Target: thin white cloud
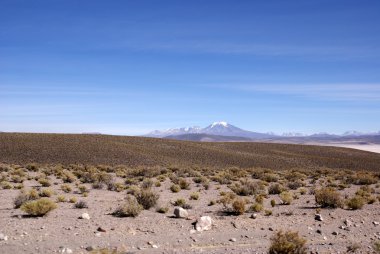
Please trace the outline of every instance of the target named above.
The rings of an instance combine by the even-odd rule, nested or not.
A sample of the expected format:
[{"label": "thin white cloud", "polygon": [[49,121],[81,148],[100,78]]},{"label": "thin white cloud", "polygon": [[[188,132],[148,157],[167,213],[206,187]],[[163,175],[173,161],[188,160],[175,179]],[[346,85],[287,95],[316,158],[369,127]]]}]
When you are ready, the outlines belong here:
[{"label": "thin white cloud", "polygon": [[263,93],[284,95],[288,95],[321,99],[343,101],[371,101],[378,102],[380,99],[380,84],[307,84],[303,85],[299,84],[254,84],[250,85],[230,84],[224,84],[220,85],[211,85],[212,87],[216,87],[222,89],[228,89],[248,92]]}]

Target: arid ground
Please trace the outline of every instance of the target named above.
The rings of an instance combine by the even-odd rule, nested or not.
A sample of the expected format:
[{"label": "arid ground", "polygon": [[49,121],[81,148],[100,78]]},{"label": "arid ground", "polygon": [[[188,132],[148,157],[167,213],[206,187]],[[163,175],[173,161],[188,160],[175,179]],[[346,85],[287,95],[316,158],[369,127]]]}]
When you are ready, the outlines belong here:
[{"label": "arid ground", "polygon": [[[49,144],[45,143],[47,137],[26,134],[30,139],[9,135],[0,134],[1,159],[0,218],[0,253],[271,253],[284,247],[286,243],[275,237],[279,232],[286,233],[296,232],[288,240],[300,248],[301,252],[276,252],[283,253],[375,253],[380,250],[380,174],[379,169],[380,155],[343,148],[291,145],[230,143],[209,144],[192,142],[162,141],[153,139],[92,136],[82,135],[80,140],[91,139],[86,143],[75,143],[71,136],[67,139],[61,136],[48,135]],[[204,227],[200,222],[202,215],[211,218],[211,224]],[[88,163],[94,150],[94,163]],[[112,154],[112,143],[118,148]],[[221,157],[206,158],[215,154]],[[144,161],[151,154],[153,159]],[[164,150],[157,150],[158,144]],[[71,151],[73,147],[81,150]],[[140,159],[142,165],[136,165]]]}]

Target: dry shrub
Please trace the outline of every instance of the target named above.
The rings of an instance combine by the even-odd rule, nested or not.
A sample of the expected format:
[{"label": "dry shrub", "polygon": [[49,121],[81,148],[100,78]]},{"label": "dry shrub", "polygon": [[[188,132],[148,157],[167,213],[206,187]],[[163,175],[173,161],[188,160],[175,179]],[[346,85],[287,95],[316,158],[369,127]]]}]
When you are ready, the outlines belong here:
[{"label": "dry shrub", "polygon": [[280,195],[281,200],[284,205],[290,205],[292,203],[293,199],[293,197],[291,193],[289,192],[282,192]]},{"label": "dry shrub", "polygon": [[175,193],[179,192],[181,189],[181,187],[179,185],[175,184],[173,184],[170,188],[171,191]]},{"label": "dry shrub", "polygon": [[254,203],[250,208],[249,210],[255,212],[261,212],[263,209],[264,208],[262,204],[258,203]]},{"label": "dry shrub", "polygon": [[304,186],[303,182],[299,180],[294,181],[288,183],[288,188],[292,190],[297,190],[299,188]]},{"label": "dry shrub", "polygon": [[244,199],[240,198],[236,199],[232,204],[232,206],[233,212],[237,215],[241,215],[245,213],[245,207],[246,203]]},{"label": "dry shrub", "polygon": [[15,209],[19,208],[25,203],[29,201],[38,199],[39,197],[39,195],[37,191],[33,189],[28,192],[24,191],[21,191],[18,196],[14,199],[14,207]]},{"label": "dry shrub", "polygon": [[127,195],[125,203],[117,208],[113,213],[114,216],[119,217],[137,217],[139,214],[143,209],[143,208],[137,201],[135,197],[131,195]]},{"label": "dry shrub", "polygon": [[157,204],[158,198],[159,200],[159,195],[153,192],[152,190],[148,189],[143,189],[135,194],[136,199],[139,204],[145,209],[149,209]]},{"label": "dry shrub", "polygon": [[282,185],[277,183],[275,184],[271,184],[268,189],[268,193],[271,195],[274,195],[279,194],[287,189]]},{"label": "dry shrub", "polygon": [[51,211],[57,208],[57,206],[54,202],[49,199],[45,198],[41,198],[41,199],[33,201],[29,201],[25,203],[21,206],[21,210],[32,216],[43,216],[50,212]]},{"label": "dry shrub", "polygon": [[315,191],[315,200],[318,205],[319,205],[323,208],[335,208],[342,207],[343,203],[340,194],[334,189],[330,187],[325,187]]},{"label": "dry shrub", "polygon": [[51,184],[49,180],[50,179],[45,178],[41,178],[37,181],[44,187],[48,187],[52,185]]},{"label": "dry shrub", "polygon": [[307,252],[307,248],[305,247],[306,241],[306,240],[299,236],[297,232],[293,232],[289,231],[285,232],[279,231],[271,238],[271,245],[269,249],[269,254],[306,254]]},{"label": "dry shrub", "polygon": [[243,179],[245,180],[241,180],[240,183],[235,183],[234,185],[230,186],[230,189],[237,194],[241,196],[247,196],[256,194],[263,193],[265,189],[265,186],[257,182],[251,180]]},{"label": "dry shrub", "polygon": [[75,208],[80,209],[88,208],[88,206],[86,202],[82,200],[79,201],[74,204],[74,206]]},{"label": "dry shrub", "polygon": [[197,192],[195,192],[190,195],[190,200],[198,200],[199,198],[199,193]]},{"label": "dry shrub", "polygon": [[354,197],[348,200],[347,203],[348,208],[352,209],[353,210],[361,209],[364,205],[366,201],[365,200],[363,197],[359,196],[354,196]]},{"label": "dry shrub", "polygon": [[68,193],[72,191],[72,189],[70,185],[66,184],[62,184],[61,186],[61,190],[65,192],[66,193]]},{"label": "dry shrub", "polygon": [[182,178],[180,178],[178,183],[181,189],[190,189],[190,184],[186,179]]},{"label": "dry shrub", "polygon": [[44,190],[40,191],[39,196],[42,197],[50,197],[52,196],[54,192],[50,189],[42,189]]}]

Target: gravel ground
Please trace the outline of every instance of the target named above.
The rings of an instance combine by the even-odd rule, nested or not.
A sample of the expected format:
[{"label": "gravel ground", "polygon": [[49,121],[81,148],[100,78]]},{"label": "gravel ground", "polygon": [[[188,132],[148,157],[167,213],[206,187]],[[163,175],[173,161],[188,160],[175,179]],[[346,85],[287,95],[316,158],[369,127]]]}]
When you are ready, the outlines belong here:
[{"label": "gravel ground", "polygon": [[[58,207],[46,216],[39,218],[25,217],[21,209],[13,209],[13,200],[18,194],[20,190],[0,190],[0,232],[9,237],[6,241],[0,241],[0,253],[67,253],[64,248],[69,248],[74,253],[88,253],[85,247],[102,248],[114,247],[133,253],[266,253],[270,243],[270,238],[278,229],[298,231],[306,239],[309,250],[315,253],[345,253],[348,245],[357,244],[361,246],[357,253],[371,253],[371,247],[374,241],[380,239],[380,226],[373,223],[380,220],[380,203],[365,205],[363,209],[354,211],[339,209],[322,209],[323,221],[315,221],[314,195],[302,195],[290,205],[276,205],[273,209],[268,201],[273,198],[280,204],[279,195],[272,195],[265,200],[264,207],[273,211],[273,216],[265,216],[263,212],[258,213],[256,220],[251,218],[252,212],[239,216],[227,216],[220,212],[223,207],[219,204],[208,206],[209,201],[220,199],[219,192],[229,190],[226,186],[212,183],[208,191],[192,182],[190,190],[182,190],[178,193],[172,193],[169,189],[170,184],[168,180],[160,187],[152,187],[160,195],[159,204],[164,205],[168,204],[170,208],[168,213],[164,214],[157,213],[154,209],[143,211],[137,218],[118,218],[109,214],[119,205],[123,203],[125,192],[118,192],[91,189],[87,198],[75,193],[63,193],[56,184],[51,187],[57,195],[62,194],[69,198],[75,196],[79,200],[85,200],[90,208],[76,210],[70,202],[58,203]],[[170,203],[178,198],[185,198],[191,206],[188,219],[177,219],[172,216],[174,208]],[[208,231],[194,233],[193,223],[201,215],[211,216],[214,222],[213,228]],[[189,200],[190,194],[199,190],[200,200]],[[352,195],[359,186],[353,186],[343,192]],[[25,182],[26,187],[39,186],[35,180]],[[353,223],[345,229],[340,229],[346,219]],[[90,220],[78,219],[85,212],[91,216]],[[103,228],[107,232],[98,232],[99,227]],[[53,180],[60,184],[60,180]]]}]

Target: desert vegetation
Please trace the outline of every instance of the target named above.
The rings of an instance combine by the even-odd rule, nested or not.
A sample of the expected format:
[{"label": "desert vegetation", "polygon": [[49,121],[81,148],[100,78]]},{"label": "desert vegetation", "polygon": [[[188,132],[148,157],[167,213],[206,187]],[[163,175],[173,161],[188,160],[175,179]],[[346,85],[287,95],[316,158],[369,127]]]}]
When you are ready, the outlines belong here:
[{"label": "desert vegetation", "polygon": [[[7,234],[13,237],[15,245],[22,244],[13,228],[21,225],[32,235],[30,245],[39,247],[36,230],[47,227],[51,230],[44,239],[58,243],[64,234],[72,243],[64,243],[65,247],[81,251],[107,251],[124,248],[117,240],[126,235],[131,247],[127,250],[138,251],[157,249],[164,251],[178,249],[185,253],[208,247],[214,253],[229,251],[278,253],[341,252],[347,251],[354,252],[367,251],[365,246],[369,246],[374,253],[378,248],[378,241],[380,186],[380,175],[378,165],[368,163],[359,170],[353,161],[358,158],[340,157],[351,161],[347,163],[327,159],[318,151],[308,151],[309,147],[294,152],[295,147],[271,146],[270,154],[278,164],[260,162],[258,166],[243,166],[251,157],[250,152],[255,153],[255,145],[244,145],[249,158],[235,157],[237,166],[200,166],[191,162],[186,166],[178,164],[168,165],[94,164],[64,163],[0,163],[0,193],[2,197],[0,227]],[[77,237],[86,241],[96,240],[97,246],[84,246],[76,241]],[[215,149],[210,145],[190,143],[184,147],[199,145],[201,149]],[[53,249],[46,247],[45,252],[63,251],[55,244]],[[222,146],[240,149],[238,144],[217,144]],[[378,156],[364,154],[363,158],[374,156],[369,161],[377,162]],[[280,163],[279,158],[291,158],[292,162]],[[0,241],[0,248],[12,248],[7,245]],[[175,146],[180,143],[168,141],[167,145]],[[117,137],[106,137],[111,140],[121,142]],[[62,143],[71,146],[70,142],[63,138]],[[229,155],[226,151],[223,165]],[[318,159],[309,159],[317,155]],[[37,138],[32,135],[31,140]]]}]

